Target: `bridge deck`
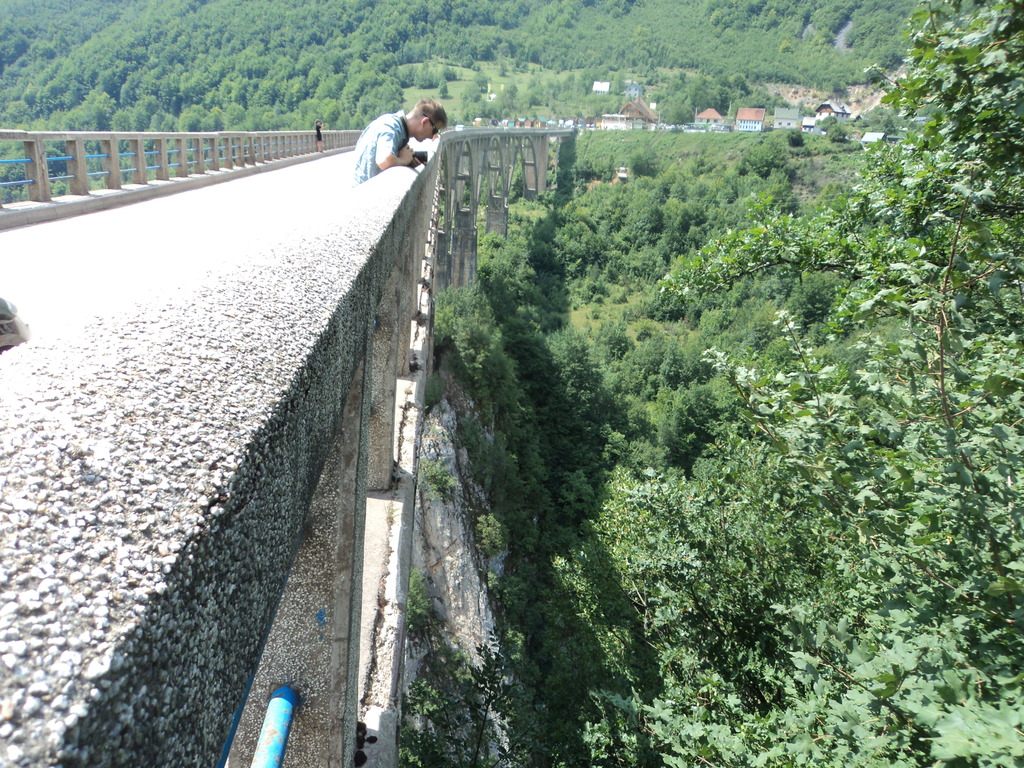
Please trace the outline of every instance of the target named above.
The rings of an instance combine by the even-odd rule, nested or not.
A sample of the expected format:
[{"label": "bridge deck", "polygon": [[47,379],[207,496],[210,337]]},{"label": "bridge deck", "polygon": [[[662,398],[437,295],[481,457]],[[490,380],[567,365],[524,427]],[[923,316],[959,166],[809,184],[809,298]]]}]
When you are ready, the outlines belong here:
[{"label": "bridge deck", "polygon": [[349,152],[179,194],[54,222],[0,232],[0,253],[4,254],[0,275],[0,296],[16,303],[23,319],[30,324],[36,343],[87,331],[92,316],[112,317],[139,304],[158,302],[205,285],[210,273],[254,269],[274,257],[273,245],[291,240],[296,233],[310,237],[349,218],[360,198],[351,184],[353,157]]}]

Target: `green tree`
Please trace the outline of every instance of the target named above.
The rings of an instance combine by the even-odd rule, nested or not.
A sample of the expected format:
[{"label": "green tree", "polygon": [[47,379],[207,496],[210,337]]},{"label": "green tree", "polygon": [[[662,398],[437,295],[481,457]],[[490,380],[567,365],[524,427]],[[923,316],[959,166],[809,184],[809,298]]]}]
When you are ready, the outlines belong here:
[{"label": "green tree", "polygon": [[[793,274],[835,271],[853,277],[831,322],[861,336],[867,362],[853,377],[817,357],[794,323],[785,323],[798,367],[773,377],[719,359],[747,406],[755,433],[776,450],[783,471],[768,487],[821,526],[834,525],[838,571],[850,578],[841,600],[824,611],[821,603],[784,599],[775,608],[791,651],[792,664],[779,690],[785,704],[757,717],[737,710],[693,740],[693,713],[678,694],[658,701],[648,712],[673,759],[733,762],[755,754],[760,765],[1012,765],[1024,759],[1020,714],[1024,624],[1024,592],[1019,575],[1024,559],[1024,515],[1018,480],[1024,443],[1021,359],[1024,187],[1024,126],[1017,105],[1024,96],[1024,7],[1004,0],[976,6],[955,0],[919,11],[907,81],[895,84],[887,100],[910,116],[926,106],[934,111],[922,134],[898,148],[880,151],[846,206],[805,221],[768,214],[756,228],[724,238],[668,281],[670,291],[704,290],[771,269]],[[883,331],[895,317],[908,332],[898,339]]]}]

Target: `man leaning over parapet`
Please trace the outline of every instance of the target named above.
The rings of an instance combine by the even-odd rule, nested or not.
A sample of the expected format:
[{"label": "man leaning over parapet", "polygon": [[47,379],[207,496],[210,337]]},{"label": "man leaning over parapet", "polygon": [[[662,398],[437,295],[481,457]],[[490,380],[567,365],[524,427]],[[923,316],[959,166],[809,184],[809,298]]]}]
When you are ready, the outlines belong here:
[{"label": "man leaning over parapet", "polygon": [[432,99],[424,99],[419,101],[411,111],[404,115],[400,112],[382,115],[372,121],[362,133],[356,145],[355,183],[359,184],[389,168],[399,166],[416,166],[422,164],[422,160],[415,157],[413,151],[408,145],[409,139],[414,138],[420,141],[430,139],[446,127],[448,119],[442,103]]}]

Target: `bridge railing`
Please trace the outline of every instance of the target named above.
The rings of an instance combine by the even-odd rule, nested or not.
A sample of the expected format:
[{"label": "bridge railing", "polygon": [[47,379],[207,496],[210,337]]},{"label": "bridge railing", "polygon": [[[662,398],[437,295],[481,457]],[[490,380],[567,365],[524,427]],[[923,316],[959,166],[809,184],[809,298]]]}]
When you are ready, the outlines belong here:
[{"label": "bridge railing", "polygon": [[[34,132],[0,129],[0,206],[23,201],[46,203],[65,195],[87,196],[98,190],[118,190],[135,185],[145,185],[158,180],[165,181],[259,165],[319,152],[313,131],[168,133],[160,132]],[[359,131],[323,131],[323,147],[325,151],[352,147],[358,137]]]}]

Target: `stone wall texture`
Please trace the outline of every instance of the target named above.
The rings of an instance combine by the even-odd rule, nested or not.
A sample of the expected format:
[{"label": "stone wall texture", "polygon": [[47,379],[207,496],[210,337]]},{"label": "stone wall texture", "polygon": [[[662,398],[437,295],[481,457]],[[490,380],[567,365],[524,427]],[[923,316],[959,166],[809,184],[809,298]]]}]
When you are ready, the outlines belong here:
[{"label": "stone wall texture", "polygon": [[[362,387],[380,300],[396,262],[395,248],[412,228],[421,231],[435,177],[408,171],[374,179],[352,207],[251,261],[175,296],[93,321],[88,335],[18,348],[0,357],[0,766],[216,766],[252,676],[303,533],[307,512],[352,387]],[[275,226],[275,222],[245,222],[245,226]]]}]

